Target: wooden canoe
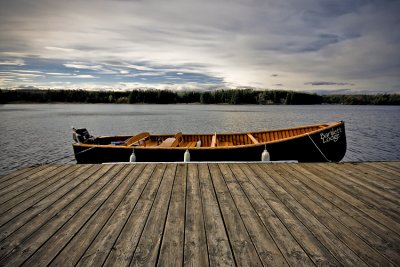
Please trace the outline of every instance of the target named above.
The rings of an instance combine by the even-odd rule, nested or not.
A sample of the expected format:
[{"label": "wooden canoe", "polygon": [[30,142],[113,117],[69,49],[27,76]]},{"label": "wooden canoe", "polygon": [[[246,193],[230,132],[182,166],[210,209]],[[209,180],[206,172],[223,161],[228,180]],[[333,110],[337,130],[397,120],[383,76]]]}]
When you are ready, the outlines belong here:
[{"label": "wooden canoe", "polygon": [[101,136],[94,138],[86,138],[87,141],[81,140],[73,145],[75,157],[78,163],[128,162],[133,150],[138,162],[179,162],[184,160],[184,154],[187,149],[190,154],[190,161],[260,161],[265,148],[269,153],[271,161],[325,162],[327,161],[338,162],[343,159],[346,151],[346,139],[344,121],[336,122],[291,128],[272,130],[241,133],[188,134],[181,133],[166,135],[159,134],[155,135],[146,132],[131,136]]}]

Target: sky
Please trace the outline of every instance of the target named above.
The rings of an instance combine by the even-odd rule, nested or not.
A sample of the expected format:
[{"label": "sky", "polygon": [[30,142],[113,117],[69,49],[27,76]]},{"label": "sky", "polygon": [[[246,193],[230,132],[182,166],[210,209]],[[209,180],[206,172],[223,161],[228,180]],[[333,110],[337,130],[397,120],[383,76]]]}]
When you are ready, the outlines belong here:
[{"label": "sky", "polygon": [[179,90],[209,90],[247,87],[261,89],[273,89],[318,92],[335,92],[400,93],[400,0],[185,0],[87,0],[83,1],[71,0],[0,0],[0,88],[7,89],[25,88],[127,90],[138,88],[149,88]]}]

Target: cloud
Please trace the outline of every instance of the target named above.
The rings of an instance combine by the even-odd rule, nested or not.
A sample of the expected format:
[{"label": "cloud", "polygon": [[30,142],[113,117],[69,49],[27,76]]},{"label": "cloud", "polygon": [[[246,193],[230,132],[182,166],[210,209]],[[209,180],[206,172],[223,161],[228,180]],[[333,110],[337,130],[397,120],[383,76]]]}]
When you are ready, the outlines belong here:
[{"label": "cloud", "polygon": [[321,81],[318,81],[314,82],[306,82],[305,85],[320,86],[326,85],[330,86],[334,86],[337,85],[341,86],[345,85],[354,86],[354,84],[353,83],[341,82],[331,82]]},{"label": "cloud", "polygon": [[92,79],[99,78],[92,75],[75,75],[73,76],[68,76],[65,78],[71,78],[86,79]]},{"label": "cloud", "polygon": [[[136,82],[145,77],[146,83],[159,85],[174,81],[180,84],[218,84],[222,86],[248,86],[268,88],[283,84],[289,88],[301,90],[313,85],[330,86],[333,90],[349,84],[353,89],[386,90],[400,89],[400,57],[398,51],[400,40],[399,1],[362,1],[358,0],[338,1],[296,0],[274,1],[251,0],[247,1],[237,0],[230,1],[220,0],[188,1],[170,0],[166,6],[157,0],[147,1],[121,1],[101,0],[77,1],[43,0],[31,1],[16,0],[0,4],[0,70],[7,71],[16,66],[23,70],[40,71],[49,75],[37,82],[58,82],[79,71],[80,75],[95,77],[98,86],[118,87],[118,82]],[[19,86],[8,80],[8,86]],[[70,75],[55,75],[49,73],[66,73]],[[328,81],[328,84],[318,84],[319,81]],[[82,86],[77,78],[77,85]]]},{"label": "cloud", "polygon": [[26,64],[24,63],[23,59],[15,58],[17,59],[13,59],[9,60],[5,59],[1,60],[0,58],[0,65],[15,66],[22,66]]},{"label": "cloud", "polygon": [[69,68],[82,69],[97,70],[101,70],[102,68],[102,66],[100,65],[87,65],[80,63],[67,63],[62,65],[66,66],[65,67]]}]

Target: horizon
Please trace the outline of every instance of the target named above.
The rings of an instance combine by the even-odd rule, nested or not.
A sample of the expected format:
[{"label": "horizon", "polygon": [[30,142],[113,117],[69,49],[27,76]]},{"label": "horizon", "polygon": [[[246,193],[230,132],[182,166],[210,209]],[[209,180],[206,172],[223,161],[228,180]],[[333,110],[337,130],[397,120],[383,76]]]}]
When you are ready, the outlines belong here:
[{"label": "horizon", "polygon": [[400,92],[400,16],[400,2],[395,0],[373,1],[354,0],[342,2],[307,0],[263,1],[259,0],[243,1],[188,1],[172,0],[167,5],[159,1],[128,1],[120,0],[80,1],[40,0],[32,2],[18,0],[0,4],[0,89],[36,88],[44,89],[131,90],[141,88],[165,89],[174,91],[191,90],[210,90],[248,87],[253,89],[284,90],[322,94],[331,94],[337,92],[344,94],[379,94]]}]

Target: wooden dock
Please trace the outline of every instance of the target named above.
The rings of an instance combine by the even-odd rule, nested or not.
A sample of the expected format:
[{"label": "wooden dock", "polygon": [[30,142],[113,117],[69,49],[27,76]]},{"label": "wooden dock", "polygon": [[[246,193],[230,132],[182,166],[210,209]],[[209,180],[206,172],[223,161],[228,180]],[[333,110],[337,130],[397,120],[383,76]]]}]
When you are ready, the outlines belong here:
[{"label": "wooden dock", "polygon": [[45,165],[23,169],[0,178],[0,266],[125,266],[129,265],[160,266],[334,266],[400,266],[400,162],[374,162],[370,163],[273,164],[227,163],[80,165]]}]

